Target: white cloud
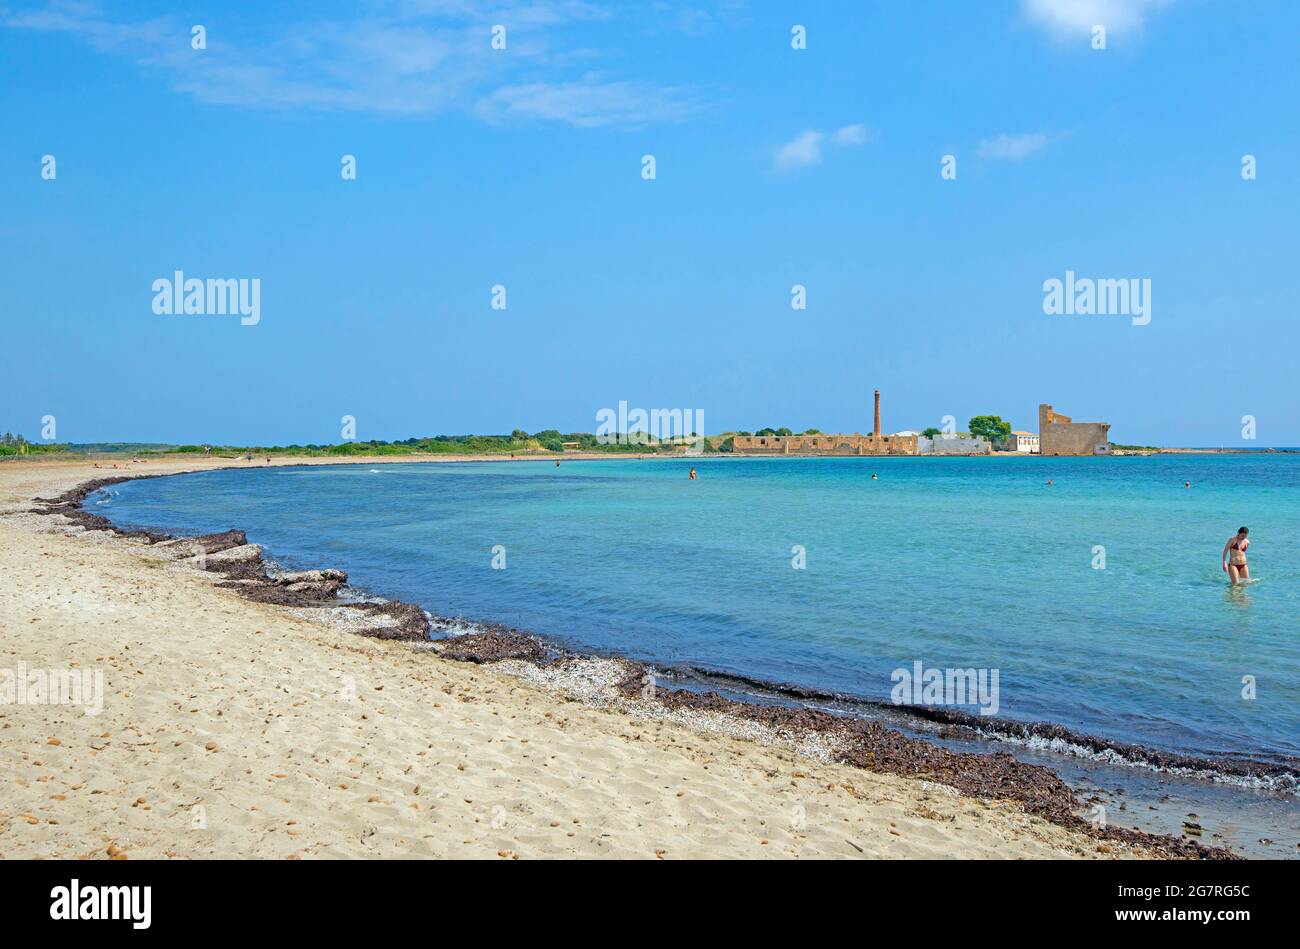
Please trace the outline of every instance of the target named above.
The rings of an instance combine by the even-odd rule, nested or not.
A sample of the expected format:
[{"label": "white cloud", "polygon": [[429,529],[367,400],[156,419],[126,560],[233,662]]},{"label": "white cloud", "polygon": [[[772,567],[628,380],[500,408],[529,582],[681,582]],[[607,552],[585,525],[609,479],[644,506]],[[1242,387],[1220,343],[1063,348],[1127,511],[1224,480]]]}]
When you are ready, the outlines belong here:
[{"label": "white cloud", "polygon": [[872,133],[866,125],[860,123],[845,126],[835,131],[831,137],[833,142],[838,145],[860,145],[865,143],[872,137]]},{"label": "white cloud", "polygon": [[828,142],[833,146],[846,147],[861,145],[875,140],[875,132],[863,124],[852,124],[840,128],[828,134],[814,129],[806,130],[777,149],[774,158],[774,165],[777,171],[786,171],[821,163],[824,147]]},{"label": "white cloud", "polygon": [[749,21],[745,9],[747,0],[705,0],[701,2],[668,2],[664,0],[642,1],[637,5],[628,4],[632,9],[631,14],[647,24],[653,33],[674,32],[693,37],[704,37]]},{"label": "white cloud", "polygon": [[1022,13],[1029,19],[1060,35],[1088,34],[1096,24],[1104,26],[1108,33],[1119,32],[1139,27],[1144,23],[1148,15],[1170,4],[1174,0],[1021,0]]},{"label": "white cloud", "polygon": [[[558,53],[551,48],[551,33],[609,19],[610,11],[582,0],[374,0],[352,19],[320,19],[282,24],[270,35],[209,29],[207,50],[193,52],[189,45],[191,21],[109,15],[95,0],[51,0],[24,12],[0,9],[0,27],[73,36],[102,53],[130,59],[147,75],[160,77],[173,89],[207,103],[266,109],[306,108],[405,115],[426,115],[461,109],[495,120],[518,118],[542,119],[584,127],[603,125],[631,126],[678,120],[702,106],[702,92],[682,87],[665,88],[643,79],[573,76],[569,70],[574,57],[567,37]],[[508,55],[490,50],[490,25],[510,23]]]},{"label": "white cloud", "polygon": [[823,133],[813,130],[807,130],[779,148],[775,157],[776,168],[783,171],[820,163],[822,156],[822,148],[825,137]]},{"label": "white cloud", "polygon": [[636,124],[677,120],[697,110],[701,106],[687,89],[653,87],[633,82],[607,82],[589,74],[578,81],[556,83],[536,82],[502,87],[479,101],[474,109],[481,117],[493,121],[516,119],[557,120],[581,127]]},{"label": "white cloud", "polygon": [[1019,161],[1047,146],[1049,142],[1048,136],[1042,133],[1029,133],[1018,135],[1001,134],[993,138],[981,140],[977,150],[978,157]]}]

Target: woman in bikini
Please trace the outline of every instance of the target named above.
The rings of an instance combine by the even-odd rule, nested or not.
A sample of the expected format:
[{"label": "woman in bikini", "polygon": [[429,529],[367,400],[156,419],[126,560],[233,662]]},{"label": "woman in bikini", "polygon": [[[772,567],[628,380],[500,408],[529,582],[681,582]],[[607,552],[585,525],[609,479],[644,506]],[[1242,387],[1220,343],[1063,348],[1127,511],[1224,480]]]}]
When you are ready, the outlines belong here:
[{"label": "woman in bikini", "polygon": [[1249,545],[1248,534],[1248,528],[1242,526],[1236,535],[1230,538],[1225,545],[1222,554],[1222,567],[1229,575],[1232,585],[1236,586],[1241,582],[1249,582],[1250,578],[1246,557],[1246,550]]}]

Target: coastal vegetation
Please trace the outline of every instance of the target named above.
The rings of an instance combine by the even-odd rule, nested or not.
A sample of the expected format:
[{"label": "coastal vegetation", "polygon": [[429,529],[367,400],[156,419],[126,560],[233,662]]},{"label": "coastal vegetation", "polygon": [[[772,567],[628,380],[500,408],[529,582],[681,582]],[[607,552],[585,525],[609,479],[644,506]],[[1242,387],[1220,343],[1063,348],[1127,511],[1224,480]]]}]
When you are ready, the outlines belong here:
[{"label": "coastal vegetation", "polygon": [[[390,441],[378,440],[275,445],[251,444],[246,445],[107,443],[83,444],[34,444],[21,437],[6,433],[0,441],[0,457],[39,454],[91,455],[106,454],[151,457],[194,454],[218,457],[236,457],[247,454],[260,455],[316,457],[373,455],[384,456],[423,455],[537,454],[543,455],[570,452],[615,453],[672,453],[680,451],[680,443],[659,440],[640,433],[611,435],[612,442],[591,433],[563,433],[553,428],[532,434],[516,428],[508,435],[439,435]],[[715,440],[705,439],[704,452],[718,452]]]},{"label": "coastal vegetation", "polygon": [[23,456],[58,453],[68,451],[70,446],[64,444],[40,442],[34,443],[29,441],[21,435],[15,435],[6,431],[0,438],[0,457],[11,456]]},{"label": "coastal vegetation", "polygon": [[[250,451],[256,454],[341,456],[364,455],[486,454],[513,453],[559,453],[570,451],[625,453],[667,451],[669,446],[651,439],[644,442],[617,435],[614,442],[604,443],[591,433],[563,433],[553,429],[531,434],[517,428],[509,435],[443,435],[392,441],[352,441],[335,444],[299,444],[264,446],[212,446],[212,454],[241,453]],[[186,445],[167,449],[167,454],[202,452],[204,446]]]}]

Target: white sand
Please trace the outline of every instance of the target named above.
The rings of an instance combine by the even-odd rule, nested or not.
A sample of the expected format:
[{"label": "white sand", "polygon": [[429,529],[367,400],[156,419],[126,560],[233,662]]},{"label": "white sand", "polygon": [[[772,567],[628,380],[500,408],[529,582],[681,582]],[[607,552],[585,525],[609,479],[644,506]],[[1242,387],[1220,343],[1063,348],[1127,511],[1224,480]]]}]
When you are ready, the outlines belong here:
[{"label": "white sand", "polygon": [[[786,750],[661,720],[638,719],[564,698],[499,669],[456,664],[410,644],[384,643],[325,628],[290,610],[256,604],[214,587],[212,576],[181,571],[140,556],[138,546],[104,532],[67,533],[56,516],[0,515],[0,668],[102,670],[105,693],[100,715],[69,705],[0,704],[0,853],[7,857],[663,857],[1055,857],[1131,855],[1127,848],[1098,842],[1023,814],[1016,805],[965,799],[946,787],[824,763]],[[27,507],[34,496],[51,496],[93,477],[211,467],[220,462],[156,461],[121,472],[95,470],[89,463],[0,462],[0,512]]]}]

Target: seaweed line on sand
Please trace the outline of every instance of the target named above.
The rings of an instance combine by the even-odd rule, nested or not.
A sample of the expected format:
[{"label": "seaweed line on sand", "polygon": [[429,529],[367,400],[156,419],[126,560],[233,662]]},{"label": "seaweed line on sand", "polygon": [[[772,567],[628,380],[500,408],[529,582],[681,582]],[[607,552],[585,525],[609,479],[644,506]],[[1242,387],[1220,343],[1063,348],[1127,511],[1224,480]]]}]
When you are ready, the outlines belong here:
[{"label": "seaweed line on sand", "polygon": [[[579,680],[587,679],[578,699],[643,716],[649,713],[685,721],[702,716],[730,721],[728,730],[743,737],[776,739],[821,758],[870,771],[926,780],[979,799],[1013,802],[1026,813],[1103,841],[1144,848],[1164,857],[1196,859],[1240,859],[1233,851],[1176,837],[1096,824],[1075,813],[1084,807],[1073,790],[1048,767],[1018,761],[1010,754],[956,752],[873,721],[802,707],[749,703],[714,693],[659,687],[648,665],[621,656],[603,660],[566,653],[534,634],[496,625],[444,640],[429,641],[430,619],[419,605],[394,601],[338,600],[348,578],[341,569],[273,572],[242,529],[185,538],[150,530],[125,530],[82,507],[87,496],[110,485],[158,475],[149,474],[92,479],[54,498],[36,498],[28,513],[63,517],[68,525],[90,531],[107,531],[134,541],[144,556],[175,562],[221,576],[216,586],[232,590],[250,600],[287,607],[313,619],[324,620],[359,635],[420,644],[448,660],[495,665],[573,695]],[[603,668],[603,679],[585,674],[583,663]]]}]

